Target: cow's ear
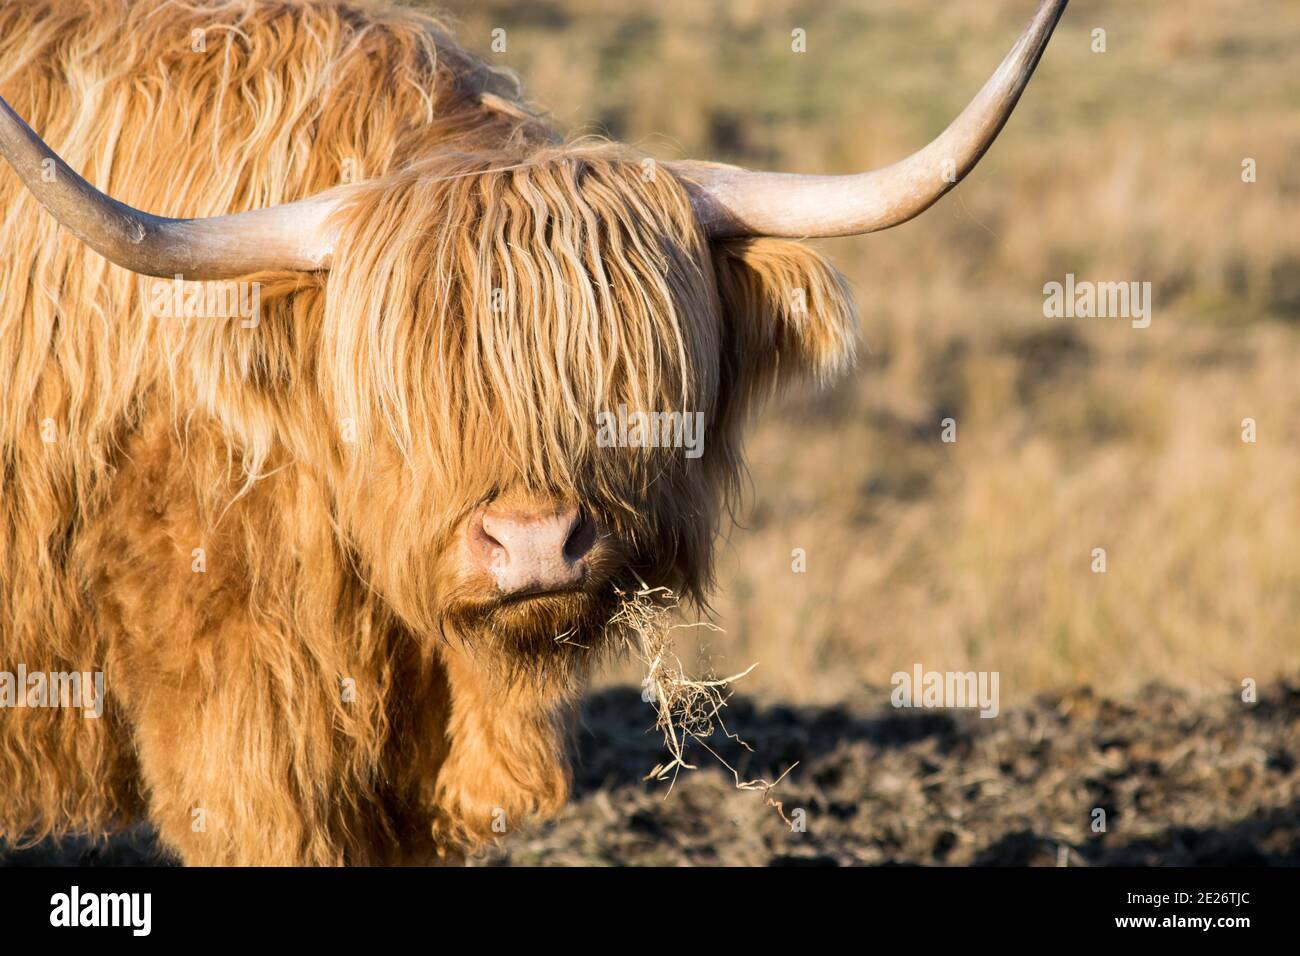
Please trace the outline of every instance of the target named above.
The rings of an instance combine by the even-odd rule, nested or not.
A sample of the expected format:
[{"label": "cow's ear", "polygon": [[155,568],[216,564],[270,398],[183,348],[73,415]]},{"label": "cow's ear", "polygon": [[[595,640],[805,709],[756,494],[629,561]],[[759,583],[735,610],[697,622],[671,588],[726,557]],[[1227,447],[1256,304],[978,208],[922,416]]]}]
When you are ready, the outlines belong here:
[{"label": "cow's ear", "polygon": [[723,365],[733,391],[754,398],[801,377],[825,382],[853,365],[857,332],[856,310],[846,280],[821,255],[800,243],[771,239],[714,242],[713,256],[726,331]]}]

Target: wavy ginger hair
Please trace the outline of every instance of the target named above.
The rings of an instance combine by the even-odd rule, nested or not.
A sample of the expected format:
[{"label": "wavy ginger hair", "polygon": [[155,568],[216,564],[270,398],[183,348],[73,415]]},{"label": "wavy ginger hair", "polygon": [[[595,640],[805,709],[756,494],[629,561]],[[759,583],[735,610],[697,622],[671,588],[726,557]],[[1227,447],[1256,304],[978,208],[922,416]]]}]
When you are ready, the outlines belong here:
[{"label": "wavy ginger hair", "polygon": [[[813,252],[788,241],[707,242],[679,182],[622,147],[558,143],[507,79],[455,45],[439,22],[411,11],[359,3],[250,0],[196,3],[105,0],[0,2],[0,92],[75,169],[121,201],[165,215],[214,215],[291,201],[336,185],[348,169],[369,180],[341,216],[340,241],[328,274],[262,274],[260,324],[152,318],[148,281],[108,264],[45,216],[13,176],[0,175],[0,376],[7,392],[0,406],[0,669],[104,671],[109,699],[102,721],[59,710],[0,710],[0,837],[17,840],[76,831],[100,833],[145,816],[187,862],[360,863],[455,855],[491,836],[494,809],[516,818],[555,810],[568,788],[562,741],[567,711],[598,648],[538,639],[502,648],[476,629],[473,601],[458,593],[445,559],[458,523],[475,504],[514,487],[573,497],[599,511],[642,576],[702,599],[710,585],[713,542],[741,472],[740,429],[761,395],[798,374],[828,376],[852,359],[853,308],[841,277]],[[625,404],[629,409],[703,411],[708,427],[704,458],[687,463],[677,451],[596,448],[594,414]],[[195,806],[211,818],[205,833],[191,827]],[[193,573],[193,548],[209,556],[203,575]],[[354,683],[355,698],[341,700],[340,679]]]}]

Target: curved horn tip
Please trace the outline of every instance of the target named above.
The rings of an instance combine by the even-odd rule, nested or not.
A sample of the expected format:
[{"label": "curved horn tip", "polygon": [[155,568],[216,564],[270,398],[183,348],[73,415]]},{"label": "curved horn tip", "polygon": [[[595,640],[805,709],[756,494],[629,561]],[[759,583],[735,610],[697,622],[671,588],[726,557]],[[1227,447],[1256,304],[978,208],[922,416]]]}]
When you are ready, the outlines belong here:
[{"label": "curved horn tip", "polygon": [[794,238],[818,238],[866,234],[900,224],[923,212],[969,173],[991,145],[1013,111],[1069,1],[1041,0],[1032,18],[1006,57],[967,107],[942,134],[924,148],[893,165],[863,173],[840,176],[817,176],[750,171],[734,167],[688,161],[668,164],[685,184],[701,225],[712,239],[763,236]]}]

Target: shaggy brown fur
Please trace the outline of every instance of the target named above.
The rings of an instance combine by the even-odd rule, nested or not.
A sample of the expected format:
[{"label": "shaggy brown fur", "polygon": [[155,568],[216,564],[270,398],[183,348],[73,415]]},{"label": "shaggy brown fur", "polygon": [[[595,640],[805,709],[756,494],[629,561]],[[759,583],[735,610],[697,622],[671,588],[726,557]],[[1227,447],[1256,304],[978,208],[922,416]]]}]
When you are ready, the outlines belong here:
[{"label": "shaggy brown fur", "polygon": [[[340,2],[21,0],[0,3],[0,93],[87,179],[124,202],[165,215],[213,215],[294,200],[338,184],[350,169],[369,181],[346,213],[330,273],[261,275],[261,322],[153,318],[147,306],[152,282],[110,265],[53,222],[8,172],[0,174],[0,671],[104,671],[108,703],[97,721],[70,709],[0,709],[0,838],[15,842],[76,831],[100,834],[145,816],[186,863],[350,864],[450,860],[528,817],[555,811],[567,796],[564,732],[571,703],[599,652],[610,606],[604,593],[573,593],[508,605],[463,573],[459,558],[466,514],[484,501],[543,495],[584,502],[610,532],[604,579],[624,568],[701,598],[709,587],[713,541],[740,474],[740,430],[757,397],[791,374],[831,374],[851,359],[852,307],[840,276],[797,243],[707,243],[679,183],[613,145],[559,145],[505,79],[456,46],[434,20],[398,9]],[[679,451],[597,448],[593,417],[622,403],[632,409],[705,411],[705,457],[687,461]]]}]

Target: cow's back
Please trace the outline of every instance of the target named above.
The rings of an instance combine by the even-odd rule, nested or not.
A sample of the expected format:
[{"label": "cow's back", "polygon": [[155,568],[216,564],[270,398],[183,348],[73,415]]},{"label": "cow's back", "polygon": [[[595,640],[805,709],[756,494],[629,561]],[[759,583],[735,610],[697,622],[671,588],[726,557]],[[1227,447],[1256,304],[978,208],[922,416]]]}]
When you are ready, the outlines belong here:
[{"label": "cow's back", "polygon": [[[86,180],[120,200],[159,215],[210,216],[291,201],[350,180],[374,177],[442,146],[489,149],[541,130],[512,104],[510,84],[448,41],[436,23],[414,13],[364,5],[253,0],[180,4],[107,0],[14,0],[0,3],[0,93]],[[0,171],[0,211],[6,243],[0,250],[0,595],[0,669],[98,671],[111,656],[110,638],[87,627],[75,554],[77,537],[101,510],[123,448],[145,414],[170,405],[179,422],[212,402],[210,382],[230,372],[237,322],[217,330],[149,315],[147,281],[106,263],[44,213],[14,175]],[[110,813],[130,813],[138,801],[128,748],[113,720],[89,721],[55,711],[10,711],[0,723],[0,836],[98,824]]]}]

